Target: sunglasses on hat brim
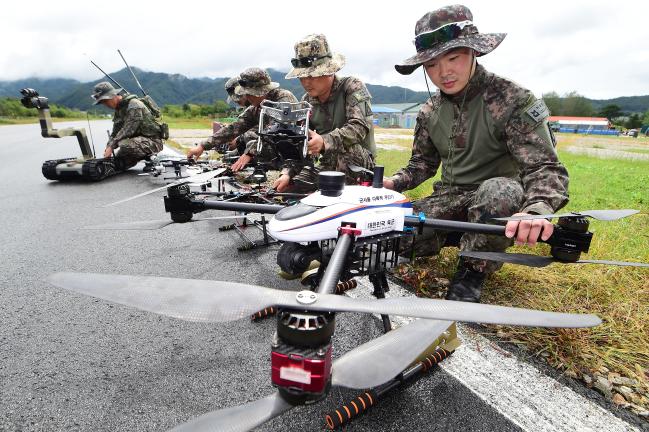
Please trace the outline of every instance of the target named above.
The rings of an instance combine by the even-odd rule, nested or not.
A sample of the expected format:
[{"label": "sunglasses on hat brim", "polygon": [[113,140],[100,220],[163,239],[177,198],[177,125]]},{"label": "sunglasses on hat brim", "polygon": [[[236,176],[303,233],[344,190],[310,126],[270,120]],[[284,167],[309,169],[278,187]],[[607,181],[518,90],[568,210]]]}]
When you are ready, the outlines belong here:
[{"label": "sunglasses on hat brim", "polygon": [[434,47],[439,44],[451,41],[458,38],[462,33],[465,27],[473,25],[472,21],[466,21],[450,23],[433,30],[419,34],[413,41],[417,51],[420,52]]},{"label": "sunglasses on hat brim", "polygon": [[309,67],[313,65],[317,61],[323,59],[333,57],[329,54],[321,56],[314,56],[294,58],[291,59],[291,63],[293,67]]}]

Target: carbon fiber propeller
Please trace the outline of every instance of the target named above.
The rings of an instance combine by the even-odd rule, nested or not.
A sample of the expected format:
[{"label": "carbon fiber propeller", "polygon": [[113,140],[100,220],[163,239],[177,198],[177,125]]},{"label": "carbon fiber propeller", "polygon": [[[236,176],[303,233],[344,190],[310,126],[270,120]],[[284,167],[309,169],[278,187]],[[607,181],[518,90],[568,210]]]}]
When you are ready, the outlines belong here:
[{"label": "carbon fiber propeller", "polygon": [[649,268],[649,264],[643,263],[619,261],[601,260],[580,260],[573,262],[568,262],[559,260],[552,257],[548,257],[535,255],[516,253],[482,252],[476,251],[462,251],[459,255],[474,258],[481,259],[534,267],[544,267],[553,263],[572,264],[596,264],[639,267]]},{"label": "carbon fiber propeller", "polygon": [[227,168],[219,168],[219,169],[181,179],[161,187],[138,194],[115,202],[104,205],[103,207],[108,207],[120,204],[129,201],[163,190],[167,189],[169,187],[175,186],[187,183],[202,183],[208,181],[217,176],[221,174],[227,170]]},{"label": "carbon fiber propeller", "polygon": [[[452,322],[431,320],[417,320],[370,341],[346,353],[333,363],[332,385],[361,389],[374,387],[384,383],[393,378],[403,371],[449,327]],[[235,407],[213,411],[191,420],[174,428],[171,432],[214,432],[218,431],[239,432],[247,431],[291,409],[293,406],[283,400],[279,393],[275,392],[265,398]],[[371,363],[372,369],[366,366]]]},{"label": "carbon fiber propeller", "polygon": [[48,281],[58,287],[147,311],[190,321],[211,322],[231,321],[250,316],[254,312],[270,306],[288,307],[301,310],[370,313],[455,321],[497,324],[548,327],[590,327],[600,324],[601,320],[596,315],[559,313],[481,304],[475,304],[442,300],[415,298],[391,298],[376,300],[355,299],[331,294],[316,294],[306,290],[298,293],[232,282],[85,273],[57,273],[49,276]]},{"label": "carbon fiber propeller", "polygon": [[278,392],[276,392],[266,397],[246,404],[214,411],[208,413],[173,428],[170,432],[215,432],[219,431],[236,432],[243,432],[248,431],[285,412],[293,408],[293,406],[284,400]]},{"label": "carbon fiber propeller", "polygon": [[580,212],[575,212],[556,214],[532,215],[516,216],[493,218],[493,220],[508,221],[523,220],[548,219],[566,217],[590,217],[598,220],[607,221],[611,221],[616,220],[638,213],[640,210],[625,209],[620,210],[588,210]]},{"label": "carbon fiber propeller", "polygon": [[[97,225],[85,227],[81,229],[88,230],[154,230],[163,228],[171,224],[179,223],[181,222],[175,222],[169,219],[163,220],[137,221],[131,222],[117,223]],[[196,217],[184,223],[208,221],[216,220],[239,219],[249,218],[252,216],[258,216],[255,214],[249,214],[245,215],[237,215],[214,217]]]}]

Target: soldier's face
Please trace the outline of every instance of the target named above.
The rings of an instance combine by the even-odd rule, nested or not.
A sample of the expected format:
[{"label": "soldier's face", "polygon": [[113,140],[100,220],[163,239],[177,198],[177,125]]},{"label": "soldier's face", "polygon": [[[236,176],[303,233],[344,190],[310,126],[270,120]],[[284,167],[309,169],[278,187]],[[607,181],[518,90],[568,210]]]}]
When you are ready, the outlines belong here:
[{"label": "soldier's face", "polygon": [[425,70],[433,83],[443,92],[450,95],[457,94],[465,88],[472,75],[474,59],[472,50],[468,48],[458,48],[442,54],[424,63]]},{"label": "soldier's face", "polygon": [[101,104],[102,104],[107,107],[112,109],[116,109],[118,104],[121,100],[121,97],[117,96],[114,97],[110,99],[101,100]]},{"label": "soldier's face", "polygon": [[326,76],[312,77],[308,77],[300,78],[300,81],[303,87],[310,97],[317,98],[322,102],[326,101],[330,94],[334,79],[334,75],[328,75]]},{"label": "soldier's face", "polygon": [[256,107],[259,107],[261,103],[265,100],[265,97],[264,96],[260,97],[251,95],[246,95],[246,98],[249,103]]}]

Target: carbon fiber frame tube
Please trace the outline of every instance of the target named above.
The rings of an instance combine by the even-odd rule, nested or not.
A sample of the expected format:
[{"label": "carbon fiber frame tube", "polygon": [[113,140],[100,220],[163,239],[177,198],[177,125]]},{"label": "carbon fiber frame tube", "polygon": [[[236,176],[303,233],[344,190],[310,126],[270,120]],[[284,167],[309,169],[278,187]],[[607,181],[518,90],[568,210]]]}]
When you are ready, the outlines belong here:
[{"label": "carbon fiber frame tube", "polygon": [[404,222],[405,225],[415,227],[422,225],[425,227],[448,231],[453,231],[470,232],[493,235],[505,235],[505,226],[497,225],[491,225],[458,221],[428,218],[427,218],[422,222],[417,216],[406,216]]},{"label": "carbon fiber frame tube", "polygon": [[262,213],[274,214],[286,207],[281,205],[245,203],[243,203],[221,201],[199,200],[192,200],[193,203],[203,207],[204,209],[227,210]]},{"label": "carbon fiber frame tube", "polygon": [[321,280],[316,293],[321,293],[331,294],[335,293],[336,287],[338,282],[350,247],[352,242],[352,235],[343,233],[338,239],[336,246]]}]

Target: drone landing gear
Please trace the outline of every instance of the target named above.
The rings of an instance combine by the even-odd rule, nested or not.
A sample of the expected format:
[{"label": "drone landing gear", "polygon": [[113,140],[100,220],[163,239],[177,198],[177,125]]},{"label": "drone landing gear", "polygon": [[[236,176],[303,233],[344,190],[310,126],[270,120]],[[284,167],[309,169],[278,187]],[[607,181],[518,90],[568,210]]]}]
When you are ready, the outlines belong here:
[{"label": "drone landing gear", "polygon": [[389,391],[403,384],[415,381],[417,379],[422,377],[436,365],[450,356],[460,344],[459,340],[457,337],[456,325],[454,322],[414,363],[395,378],[377,387],[370,389],[353,399],[353,400],[325,416],[326,426],[331,430],[342,427],[365,412],[374,405]]},{"label": "drone landing gear", "polygon": [[[373,285],[374,289],[373,295],[378,299],[382,299],[385,298],[385,293],[389,291],[389,287],[386,276],[385,271],[369,275],[369,278]],[[387,334],[388,331],[392,330],[392,326],[388,315],[380,315],[383,323],[384,330]]]},{"label": "drone landing gear", "polygon": [[[264,215],[262,215],[260,220],[254,220],[251,225],[245,216],[242,223],[229,224],[219,228],[220,232],[235,230],[246,243],[238,247],[237,250],[241,251],[245,251],[257,248],[256,247],[273,245],[279,243],[267,233],[267,228],[268,221]],[[245,231],[252,227],[257,227],[262,233],[263,238],[260,240],[254,240],[249,237]]]}]

